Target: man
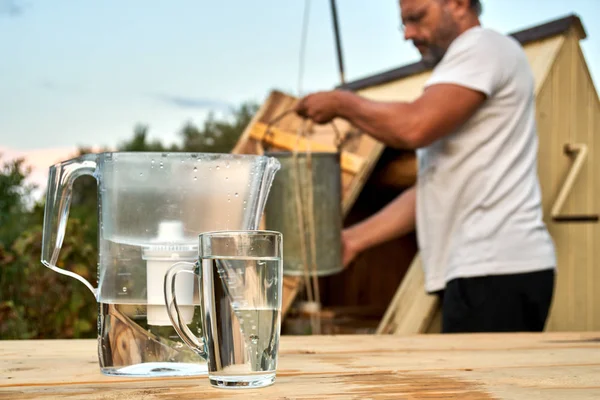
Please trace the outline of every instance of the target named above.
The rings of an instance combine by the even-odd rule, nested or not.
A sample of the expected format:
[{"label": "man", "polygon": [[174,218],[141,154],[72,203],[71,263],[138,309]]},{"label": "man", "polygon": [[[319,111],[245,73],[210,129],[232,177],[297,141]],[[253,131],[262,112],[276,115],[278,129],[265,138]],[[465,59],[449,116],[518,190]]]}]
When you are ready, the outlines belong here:
[{"label": "man", "polygon": [[416,230],[428,292],[440,294],[442,302],[442,332],[543,331],[552,299],[556,261],[554,245],[542,219],[541,197],[537,173],[537,137],[535,116],[534,79],[524,52],[516,40],[480,26],[479,17],[481,6],[479,0],[399,0],[405,38],[412,41],[422,56],[422,61],[434,68],[421,96],[413,102],[384,102],[372,101],[342,90],[311,94],[300,100],[296,109],[297,114],[319,123],[326,123],[337,117],[345,119],[366,133],[392,147],[416,149],[418,160],[418,178],[415,186],[405,191],[378,213],[343,232],[345,265],[351,262],[358,253],[368,248]]}]

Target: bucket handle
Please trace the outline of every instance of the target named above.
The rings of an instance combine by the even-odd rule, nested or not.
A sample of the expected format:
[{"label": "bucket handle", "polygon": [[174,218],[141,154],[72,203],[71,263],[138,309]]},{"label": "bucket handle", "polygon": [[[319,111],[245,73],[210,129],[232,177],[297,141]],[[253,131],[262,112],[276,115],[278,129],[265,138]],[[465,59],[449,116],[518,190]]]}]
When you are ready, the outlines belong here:
[{"label": "bucket handle", "polygon": [[[269,148],[268,143],[266,143],[265,139],[270,136],[273,137],[272,128],[273,126],[282,119],[289,114],[290,114],[296,111],[293,109],[288,109],[278,115],[274,118],[269,121],[266,125],[265,131],[260,141],[261,147],[265,148]],[[343,147],[347,141],[349,137],[348,132],[342,136],[338,128],[332,120],[330,123],[334,131],[335,135],[335,146],[338,153],[341,153]]]}]

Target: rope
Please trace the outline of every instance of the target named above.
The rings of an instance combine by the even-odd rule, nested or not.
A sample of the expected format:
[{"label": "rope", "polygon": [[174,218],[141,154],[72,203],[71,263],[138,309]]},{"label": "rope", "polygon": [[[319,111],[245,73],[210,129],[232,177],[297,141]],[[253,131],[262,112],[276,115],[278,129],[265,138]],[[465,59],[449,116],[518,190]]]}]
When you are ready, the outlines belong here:
[{"label": "rope", "polygon": [[[302,118],[302,124],[297,128],[296,140],[292,152],[293,167],[292,173],[294,188],[294,197],[300,240],[303,276],[306,290],[307,301],[316,305],[320,309],[321,303],[320,298],[319,281],[317,273],[316,234],[314,215],[314,193],[312,159],[311,141],[307,139],[306,120]],[[264,134],[257,144],[260,154],[264,154],[264,148],[269,146],[267,139],[275,137],[271,128],[285,117],[294,112],[294,109],[287,109],[267,122]],[[302,175],[298,157],[300,140],[306,138],[306,159],[304,171]],[[333,121],[329,122],[335,134],[335,145],[338,152],[340,152],[346,138],[342,138],[339,130]],[[321,322],[320,313],[310,313],[312,331],[316,334],[320,333]],[[309,243],[306,243],[306,230],[308,231]],[[303,193],[303,186],[307,193]],[[305,202],[307,207],[302,207]]]},{"label": "rope", "polygon": [[[310,303],[315,303],[320,310],[320,297],[319,282],[317,274],[316,249],[316,236],[314,226],[314,208],[312,159],[311,142],[307,140],[306,151],[306,157],[303,187],[307,188],[307,194],[306,207],[302,207],[302,203],[297,201],[297,207],[303,210],[307,210],[307,224],[303,219],[299,225],[299,232],[302,238],[304,237],[304,230],[308,224],[308,234],[310,243],[310,247],[312,276],[312,289],[311,283],[308,279],[309,275],[308,271],[309,267],[306,253],[310,252],[303,240],[301,242],[303,257],[303,266],[306,286]],[[312,332],[316,334],[320,334],[320,314],[317,309],[317,313],[309,313],[311,320]],[[299,140],[297,140],[294,150],[295,164],[295,169],[299,170],[299,165],[297,161],[297,148]],[[306,136],[305,125],[304,119],[297,137]],[[301,186],[297,186],[296,197],[302,198]]]},{"label": "rope", "polygon": [[[304,182],[301,183],[300,168],[298,157],[298,149],[301,138],[306,138],[305,119],[297,130],[296,141],[292,150],[293,168],[292,172],[294,183],[294,198],[298,223],[304,281],[309,303],[316,303],[319,311],[321,307],[319,283],[317,272],[316,237],[314,215],[314,193],[311,144],[310,139],[306,141],[306,156]],[[300,45],[298,77],[298,87],[297,91],[298,97],[302,96],[302,84],[304,73],[305,52],[308,29],[310,5],[310,0],[305,0],[303,20]],[[259,154],[264,154],[264,141],[273,135],[271,129],[273,125],[295,110],[288,109],[268,122],[261,140],[257,144]],[[320,333],[321,322],[320,315],[317,309],[317,313],[310,313],[311,323],[313,333]],[[340,152],[344,139],[332,120],[331,124],[335,134],[335,145],[338,152]],[[306,188],[307,194],[306,203],[307,207],[303,207],[304,199],[302,187]],[[312,286],[310,278],[308,254],[310,250],[310,267],[312,271]],[[309,248],[307,246],[305,232],[308,224]],[[307,216],[303,215],[307,210]]]},{"label": "rope", "polygon": [[294,182],[294,197],[298,222],[301,250],[301,254],[304,274],[305,286],[307,290],[308,300],[312,303],[313,297],[312,288],[310,284],[306,249],[306,240],[303,229],[305,225],[304,220],[304,209],[302,206],[302,190],[299,176],[300,172],[297,155],[298,151],[298,147],[297,145],[300,140],[300,138],[303,134],[304,120],[302,125],[297,132],[297,140],[292,153],[293,167],[292,171]]}]

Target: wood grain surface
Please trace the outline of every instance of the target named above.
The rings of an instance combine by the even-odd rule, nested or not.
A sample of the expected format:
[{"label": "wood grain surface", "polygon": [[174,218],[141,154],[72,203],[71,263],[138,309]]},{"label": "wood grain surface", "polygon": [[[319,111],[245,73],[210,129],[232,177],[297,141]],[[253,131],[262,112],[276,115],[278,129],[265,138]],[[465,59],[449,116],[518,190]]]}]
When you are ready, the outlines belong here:
[{"label": "wood grain surface", "polygon": [[0,341],[0,399],[50,399],[57,398],[80,399],[226,399],[422,399],[445,398],[480,399],[600,399],[600,332],[594,333],[495,334],[461,335],[419,335],[403,337],[383,335],[309,336],[283,336],[276,383],[267,388],[236,390],[211,388],[205,376],[188,378],[126,378],[105,376],[100,373],[96,359],[96,340]]}]

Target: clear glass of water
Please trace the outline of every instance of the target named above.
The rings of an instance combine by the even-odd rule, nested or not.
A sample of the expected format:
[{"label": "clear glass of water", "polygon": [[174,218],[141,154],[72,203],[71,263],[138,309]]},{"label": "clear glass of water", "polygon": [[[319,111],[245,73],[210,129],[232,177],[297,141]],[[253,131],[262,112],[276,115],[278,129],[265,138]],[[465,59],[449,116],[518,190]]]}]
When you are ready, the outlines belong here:
[{"label": "clear glass of water", "polygon": [[196,337],[180,320],[177,310],[175,287],[175,277],[180,272],[193,272],[179,263],[170,269],[165,281],[165,294],[168,305],[170,296],[174,299],[172,306],[168,307],[172,322],[184,341],[198,353],[207,356],[209,381],[214,387],[240,388],[253,388],[271,385],[275,380],[277,366],[281,321],[282,283],[283,274],[282,257],[282,234],[278,232],[257,230],[253,231],[225,231],[204,233],[199,236],[199,262],[194,268],[200,283],[203,329],[201,338]]}]

